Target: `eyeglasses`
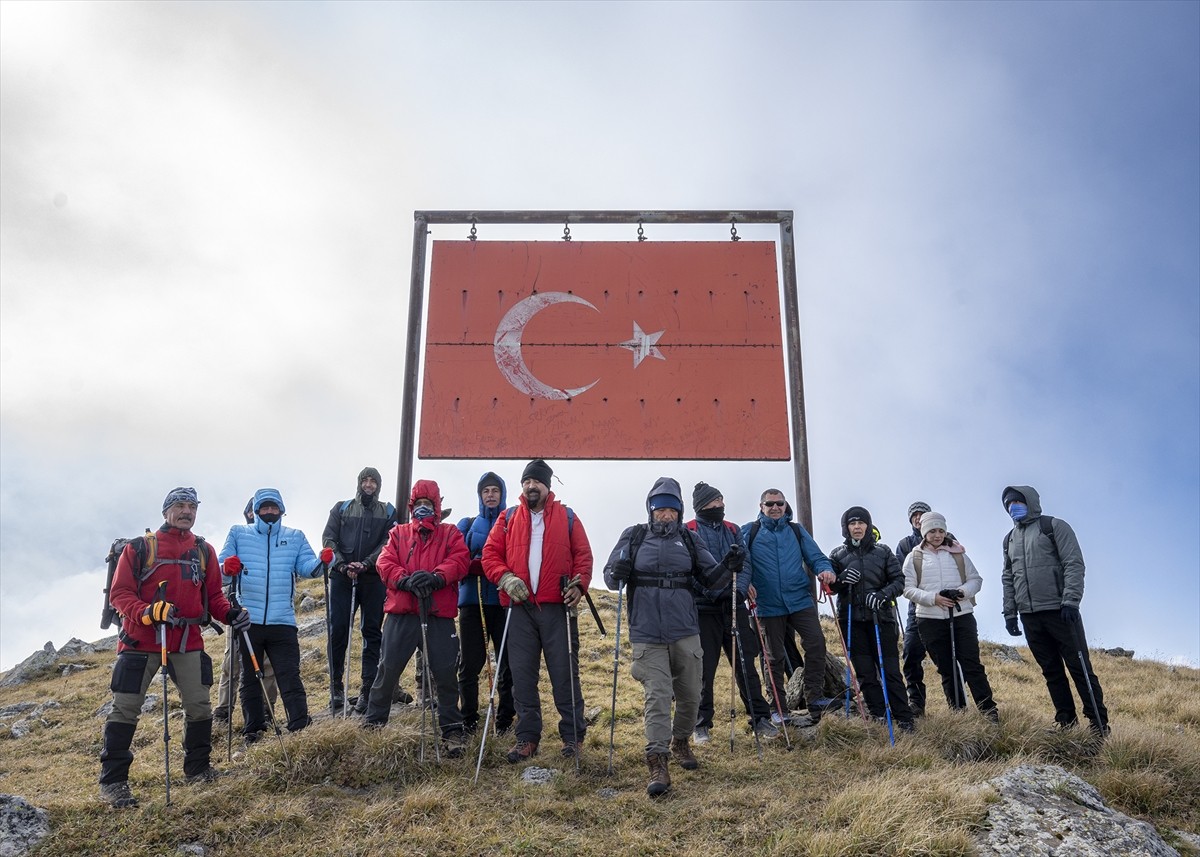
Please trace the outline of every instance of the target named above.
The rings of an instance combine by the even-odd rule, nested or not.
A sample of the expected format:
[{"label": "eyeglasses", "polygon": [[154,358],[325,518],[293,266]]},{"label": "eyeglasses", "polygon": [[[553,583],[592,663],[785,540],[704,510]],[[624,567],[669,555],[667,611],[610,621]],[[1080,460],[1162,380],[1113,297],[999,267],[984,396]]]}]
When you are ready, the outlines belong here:
[{"label": "eyeglasses", "polygon": [[765,501],[760,504],[766,508],[774,507],[783,507],[786,505],[786,501]]}]

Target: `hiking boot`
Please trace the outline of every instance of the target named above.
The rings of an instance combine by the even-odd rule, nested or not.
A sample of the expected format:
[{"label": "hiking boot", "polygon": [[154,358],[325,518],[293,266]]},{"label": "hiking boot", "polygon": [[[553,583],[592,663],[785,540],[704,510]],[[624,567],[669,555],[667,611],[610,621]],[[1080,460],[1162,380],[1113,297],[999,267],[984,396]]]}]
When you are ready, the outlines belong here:
[{"label": "hiking boot", "polygon": [[710,729],[708,727],[700,726],[695,729],[693,736],[693,741],[698,745],[707,744],[711,739]]},{"label": "hiking boot", "polygon": [[781,734],[779,729],[774,725],[772,721],[766,718],[762,718],[755,723],[753,729],[754,733],[760,738],[769,739],[777,738]]},{"label": "hiking boot", "polygon": [[560,752],[561,757],[568,758],[582,757],[583,746],[582,742],[577,742],[565,741]]},{"label": "hiking boot", "polygon": [[782,726],[784,722],[783,718],[777,710],[771,714],[770,723],[777,727]]},{"label": "hiking boot", "polygon": [[497,722],[494,727],[494,735],[506,735],[511,730],[513,721],[510,720],[503,723]]},{"label": "hiking boot", "polygon": [[219,778],[220,772],[216,769],[209,766],[194,774],[185,775],[184,782],[189,785],[205,784],[213,782]]},{"label": "hiking boot", "polygon": [[229,713],[228,709],[218,708],[213,711],[213,719],[222,722],[228,722],[229,718]]},{"label": "hiking boot", "polygon": [[116,809],[138,807],[138,800],[133,795],[127,780],[123,780],[118,782],[102,784],[100,788],[100,799]]},{"label": "hiking boot", "polygon": [[1000,719],[998,708],[993,707],[982,711],[983,716],[993,723],[999,725]]},{"label": "hiking boot", "polygon": [[908,733],[914,733],[916,730],[915,723],[911,720],[904,720],[902,721],[898,721],[896,724],[900,731]]},{"label": "hiking boot", "polygon": [[344,697],[332,697],[329,706],[330,712],[335,716],[341,715],[345,709],[346,703]]},{"label": "hiking boot", "polygon": [[791,725],[797,728],[811,728],[816,726],[820,723],[821,716],[820,712],[816,712],[811,709],[805,714],[797,714],[792,716],[789,721]]},{"label": "hiking boot", "polygon": [[508,753],[506,757],[509,764],[516,764],[528,760],[538,753],[538,741],[519,741]]},{"label": "hiking boot", "polygon": [[414,701],[414,697],[409,693],[398,686],[397,689],[393,695],[393,704],[398,704],[411,705]]},{"label": "hiking boot", "polygon": [[663,795],[669,790],[671,783],[668,767],[668,754],[647,754],[646,759],[650,774],[647,790],[649,796],[656,797]]},{"label": "hiking boot", "polygon": [[461,758],[466,753],[466,737],[464,733],[460,732],[455,732],[444,737],[442,744],[442,755],[451,759]]},{"label": "hiking boot", "polygon": [[254,731],[256,732],[245,733],[243,736],[243,742],[247,747],[253,744],[260,742],[265,736],[265,731]]},{"label": "hiking boot", "polygon": [[1089,721],[1089,729],[1092,734],[1101,740],[1108,737],[1111,733],[1111,729],[1107,723],[1102,726],[1098,725],[1095,721]]},{"label": "hiking boot", "polygon": [[688,770],[694,770],[698,768],[699,764],[690,747],[688,737],[682,738],[673,738],[670,745],[671,754],[683,769]]}]

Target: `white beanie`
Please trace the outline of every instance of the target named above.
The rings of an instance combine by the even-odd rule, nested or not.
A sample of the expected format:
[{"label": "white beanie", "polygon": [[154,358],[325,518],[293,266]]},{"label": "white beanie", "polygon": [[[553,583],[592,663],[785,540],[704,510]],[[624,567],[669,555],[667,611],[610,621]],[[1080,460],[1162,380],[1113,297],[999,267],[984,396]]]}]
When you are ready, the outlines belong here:
[{"label": "white beanie", "polygon": [[941,513],[930,511],[921,515],[920,522],[920,532],[923,537],[927,535],[931,530],[936,529],[946,530],[947,526],[945,517]]}]

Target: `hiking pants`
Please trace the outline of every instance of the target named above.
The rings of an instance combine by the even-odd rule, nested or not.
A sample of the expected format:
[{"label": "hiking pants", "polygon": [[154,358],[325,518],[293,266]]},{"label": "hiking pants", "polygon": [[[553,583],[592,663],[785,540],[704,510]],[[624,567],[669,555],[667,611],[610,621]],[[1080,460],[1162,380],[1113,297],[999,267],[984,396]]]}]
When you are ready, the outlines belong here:
[{"label": "hiking pants", "polygon": [[[959,681],[958,668],[962,668],[962,675],[980,712],[990,711],[997,707],[992,695],[992,690],[980,659],[977,623],[973,613],[957,614],[953,620],[945,619],[922,618],[920,625],[920,634],[938,670],[950,708],[966,708],[966,698],[960,683],[957,691],[959,703],[955,705],[955,686]],[[952,625],[954,641],[952,650],[951,637]],[[955,655],[958,662],[956,667],[954,660]]]},{"label": "hiking pants", "polygon": [[[576,619],[572,617],[570,625],[572,659],[568,657],[567,628],[567,612],[562,604],[551,603],[536,605],[526,602],[513,606],[508,638],[509,664],[513,681],[513,698],[517,716],[516,737],[519,742],[540,742],[543,728],[538,682],[540,673],[540,661],[544,659],[551,686],[555,706],[559,714],[558,732],[563,742],[583,741],[587,729],[582,692],[578,679],[578,631]],[[572,685],[574,685],[574,710],[572,710]]]},{"label": "hiking pants", "polygon": [[[1062,726],[1074,725],[1077,721],[1076,707],[1065,673],[1069,672],[1079,694],[1085,716],[1099,729],[1108,726],[1108,713],[1104,703],[1103,692],[1091,665],[1082,618],[1077,623],[1069,623],[1062,619],[1058,610],[1020,614],[1025,636],[1032,653],[1042,670],[1055,710],[1055,721]],[[1087,686],[1089,679],[1101,723],[1096,723],[1097,713],[1093,709]],[[1079,663],[1081,651],[1083,656],[1083,664]]]},{"label": "hiking pants", "polygon": [[[384,620],[381,655],[375,681],[371,689],[365,718],[366,724],[380,726],[388,722],[394,694],[401,676],[409,661],[422,647],[421,619],[418,614],[388,614]],[[459,652],[454,619],[428,615],[426,630],[429,657],[425,667],[426,680],[432,683],[437,699],[437,721],[443,737],[454,737],[462,732],[462,720],[458,705],[458,691],[455,670]]]},{"label": "hiking pants", "polygon": [[752,725],[759,720],[770,717],[770,708],[764,697],[756,662],[761,650],[756,631],[751,628],[747,611],[739,603],[738,610],[738,652],[734,653],[731,617],[729,609],[719,612],[698,612],[703,661],[702,684],[696,727],[713,727],[714,703],[714,681],[722,650],[730,661],[736,677],[739,694]]},{"label": "hiking pants", "polygon": [[[702,679],[703,653],[699,635],[693,635],[668,644],[632,643],[632,677],[643,685],[645,699],[644,710],[644,725],[647,742],[645,754],[667,754],[672,738],[690,739],[697,715]],[[671,711],[672,698],[675,705],[674,718]]]},{"label": "hiking pants", "polygon": [[763,678],[769,685],[773,676],[782,706],[786,709],[785,668],[785,638],[791,628],[799,633],[803,650],[803,681],[806,703],[810,705],[817,700],[824,698],[824,679],[826,659],[826,644],[815,605],[785,616],[759,617],[767,643],[767,657],[771,674]]},{"label": "hiking pants", "polygon": [[926,687],[924,681],[923,663],[926,653],[926,649],[919,632],[919,620],[916,615],[916,603],[910,600],[908,608],[908,617],[904,632],[902,658],[902,673],[907,689],[907,697],[914,714],[919,716],[924,714],[926,703]]},{"label": "hiking pants", "polygon": [[[386,587],[376,573],[359,573],[356,586],[345,573],[331,573],[329,577],[330,624],[329,629],[331,653],[329,666],[335,698],[338,691],[347,692],[349,688],[343,689],[343,674],[351,624],[352,611],[357,610],[359,614],[362,644],[360,672],[362,689],[369,690],[374,684],[380,652]],[[350,604],[353,590],[354,604]],[[348,686],[350,677],[345,677]]]},{"label": "hiking pants", "polygon": [[[889,705],[895,722],[911,722],[913,718],[901,672],[898,651],[898,628],[893,622],[878,622],[879,636],[879,647],[875,637],[875,621],[854,620],[852,629],[848,630],[841,616],[842,632],[849,635],[850,655],[863,697],[872,716],[885,719]],[[880,646],[883,653],[883,676],[887,683],[887,696],[886,705],[881,682],[879,656]]]},{"label": "hiking pants", "polygon": [[[480,674],[488,658],[487,648],[489,640],[494,652],[498,652],[501,644],[507,611],[498,605],[481,605],[467,603],[459,608],[459,627],[461,655],[458,671],[458,685],[463,719],[468,729],[474,729],[479,719],[479,694]],[[499,674],[497,707],[494,724],[499,732],[506,731],[512,724],[515,714],[512,691],[512,677],[507,653],[501,653],[496,668]],[[491,687],[484,687],[485,693],[490,693]]]},{"label": "hiking pants", "polygon": [[[152,653],[127,650],[118,655],[110,683],[113,694],[113,707],[105,722],[136,725],[151,684],[161,671],[161,656],[159,652]],[[211,720],[210,691],[213,679],[211,658],[200,649],[182,653],[168,652],[168,674],[179,691],[186,721]]]},{"label": "hiking pants", "polygon": [[[276,680],[287,717],[287,729],[293,732],[305,728],[311,721],[308,715],[307,698],[300,674],[300,656],[297,627],[293,625],[273,624],[268,625],[252,624],[247,632],[260,666],[265,656],[274,664]],[[245,644],[245,634],[238,643],[242,661],[241,698],[244,723],[243,734],[252,735],[265,731],[266,723],[262,688],[255,674],[252,660]]]}]

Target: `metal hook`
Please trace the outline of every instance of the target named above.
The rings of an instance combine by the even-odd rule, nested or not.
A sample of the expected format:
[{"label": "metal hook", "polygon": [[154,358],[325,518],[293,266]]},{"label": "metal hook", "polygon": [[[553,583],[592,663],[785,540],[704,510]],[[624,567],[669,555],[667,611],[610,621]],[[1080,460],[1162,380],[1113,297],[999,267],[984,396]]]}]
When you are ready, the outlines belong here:
[{"label": "metal hook", "polygon": [[473,218],[471,222],[471,226],[469,234],[468,239],[473,242],[477,240],[477,235],[476,220]]},{"label": "metal hook", "polygon": [[731,218],[731,231],[731,240],[735,242],[739,241],[740,239],[736,229],[736,218]]},{"label": "metal hook", "polygon": [[637,232],[637,240],[641,242],[646,240],[643,227],[643,220],[639,219],[638,223]]},{"label": "metal hook", "polygon": [[569,224],[569,220],[564,222],[564,232],[562,238],[562,240],[569,242],[572,240]]}]

